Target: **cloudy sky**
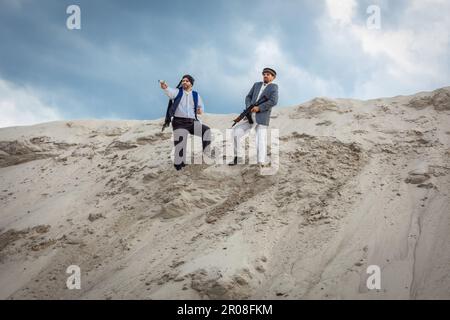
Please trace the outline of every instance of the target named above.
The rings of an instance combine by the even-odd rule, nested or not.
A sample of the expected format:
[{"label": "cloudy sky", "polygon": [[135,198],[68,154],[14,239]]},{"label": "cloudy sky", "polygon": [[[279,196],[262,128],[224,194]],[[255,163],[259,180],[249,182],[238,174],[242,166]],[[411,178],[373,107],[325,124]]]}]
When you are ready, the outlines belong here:
[{"label": "cloudy sky", "polygon": [[[409,94],[450,85],[449,0],[251,0],[131,1],[119,0],[0,0],[0,127],[30,124],[60,119],[154,119],[164,116],[167,100],[156,81],[163,78],[174,87],[184,73],[192,74],[196,80],[195,87],[203,97],[207,112],[216,113],[239,112],[243,107],[244,98],[254,81],[260,80],[262,67],[269,66],[277,70],[280,89],[279,107],[295,105],[319,96],[365,98]],[[81,30],[69,30],[66,25],[68,5],[77,4],[81,10]],[[371,5],[380,8],[380,21],[374,13]]]}]

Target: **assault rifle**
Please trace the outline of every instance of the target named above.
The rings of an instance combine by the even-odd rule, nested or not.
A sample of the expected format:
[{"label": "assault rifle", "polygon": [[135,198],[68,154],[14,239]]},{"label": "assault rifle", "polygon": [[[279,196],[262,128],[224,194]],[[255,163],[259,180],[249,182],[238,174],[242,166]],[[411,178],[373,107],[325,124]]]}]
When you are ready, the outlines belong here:
[{"label": "assault rifle", "polygon": [[253,124],[253,121],[250,115],[252,109],[265,102],[269,100],[267,97],[263,97],[262,99],[252,104],[241,113],[238,117],[233,120],[234,122],[232,126],[233,127],[239,122],[246,117],[247,117],[250,124]]}]

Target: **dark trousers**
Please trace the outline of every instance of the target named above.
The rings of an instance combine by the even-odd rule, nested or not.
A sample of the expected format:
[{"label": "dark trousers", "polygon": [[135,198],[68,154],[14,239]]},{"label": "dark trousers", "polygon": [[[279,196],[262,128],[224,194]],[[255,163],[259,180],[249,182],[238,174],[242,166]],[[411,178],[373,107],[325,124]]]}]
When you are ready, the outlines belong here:
[{"label": "dark trousers", "polygon": [[202,142],[203,152],[210,145],[211,141],[211,135],[210,128],[207,126],[194,119],[186,118],[174,117],[172,121],[172,125],[174,133],[175,159],[175,166],[186,162],[186,151],[188,134],[199,136],[202,138]]}]

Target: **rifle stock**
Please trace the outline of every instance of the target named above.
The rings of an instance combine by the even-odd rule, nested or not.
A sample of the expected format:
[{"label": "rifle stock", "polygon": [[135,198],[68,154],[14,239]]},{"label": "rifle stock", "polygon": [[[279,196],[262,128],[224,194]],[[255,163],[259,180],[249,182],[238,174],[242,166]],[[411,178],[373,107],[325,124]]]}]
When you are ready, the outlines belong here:
[{"label": "rifle stock", "polygon": [[165,122],[162,127],[161,133],[162,132],[168,127],[170,123]]}]

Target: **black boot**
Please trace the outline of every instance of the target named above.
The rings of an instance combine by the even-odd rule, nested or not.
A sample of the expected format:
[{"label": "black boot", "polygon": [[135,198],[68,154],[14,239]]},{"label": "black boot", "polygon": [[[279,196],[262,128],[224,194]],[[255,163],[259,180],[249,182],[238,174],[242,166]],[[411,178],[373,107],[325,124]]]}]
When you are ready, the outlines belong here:
[{"label": "black boot", "polygon": [[230,166],[234,166],[238,164],[238,158],[236,155],[233,160],[234,161],[228,164]]},{"label": "black boot", "polygon": [[178,171],[182,169],[182,168],[186,166],[184,162],[181,162],[183,163],[177,165],[176,163],[174,166],[177,171]]}]

